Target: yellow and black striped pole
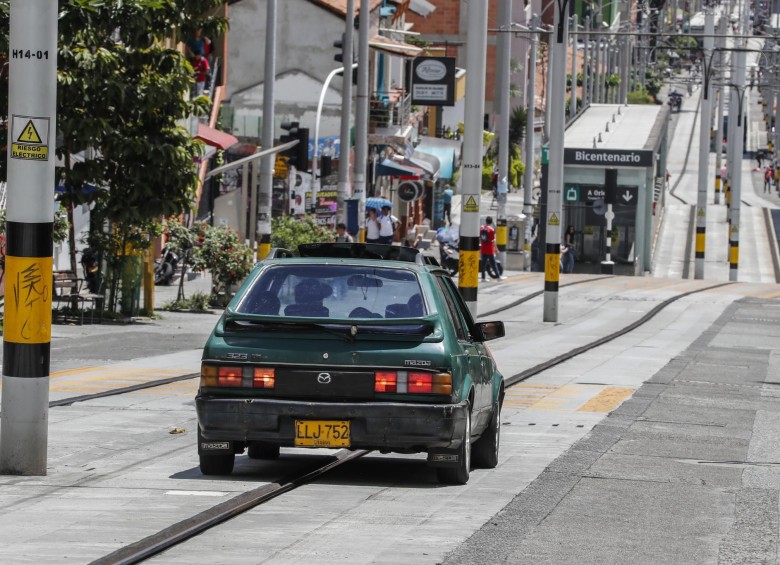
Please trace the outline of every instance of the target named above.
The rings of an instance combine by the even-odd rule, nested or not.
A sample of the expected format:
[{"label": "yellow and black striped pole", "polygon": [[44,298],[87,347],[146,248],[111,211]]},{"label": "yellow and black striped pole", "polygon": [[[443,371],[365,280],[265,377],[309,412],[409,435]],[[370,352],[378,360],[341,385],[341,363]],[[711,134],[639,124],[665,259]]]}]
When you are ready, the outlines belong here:
[{"label": "yellow and black striped pole", "polygon": [[[482,170],[482,151],[485,86],[485,74],[481,72],[467,73],[466,84],[464,127],[465,134],[463,156],[461,219],[459,242],[459,273],[458,286],[461,294],[473,316],[477,316],[477,290],[479,274],[480,224],[479,212]],[[466,67],[472,69],[485,69],[487,49],[487,2],[469,2],[468,13]]]},{"label": "yellow and black striped pole", "polygon": [[8,181],[5,280],[6,288],[3,345],[2,404],[0,419],[0,473],[15,475],[45,475],[47,468],[48,408],[53,274],[54,158],[56,119],[57,4],[48,0],[12,0],[10,4],[10,73],[15,78],[9,83],[8,132]]}]

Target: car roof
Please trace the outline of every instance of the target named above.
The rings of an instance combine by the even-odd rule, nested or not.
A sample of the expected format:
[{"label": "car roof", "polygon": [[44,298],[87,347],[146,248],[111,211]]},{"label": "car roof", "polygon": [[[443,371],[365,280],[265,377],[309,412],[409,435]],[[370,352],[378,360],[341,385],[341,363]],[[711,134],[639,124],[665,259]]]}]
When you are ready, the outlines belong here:
[{"label": "car roof", "polygon": [[[347,259],[361,261],[402,263],[423,266],[439,267],[438,263],[434,257],[422,254],[418,249],[403,246],[369,243],[368,244],[340,242],[338,243],[319,243],[303,244],[298,246],[299,255],[298,259],[303,259],[309,262],[313,259]],[[295,259],[294,254],[286,249],[277,248],[271,251],[267,259]]]}]

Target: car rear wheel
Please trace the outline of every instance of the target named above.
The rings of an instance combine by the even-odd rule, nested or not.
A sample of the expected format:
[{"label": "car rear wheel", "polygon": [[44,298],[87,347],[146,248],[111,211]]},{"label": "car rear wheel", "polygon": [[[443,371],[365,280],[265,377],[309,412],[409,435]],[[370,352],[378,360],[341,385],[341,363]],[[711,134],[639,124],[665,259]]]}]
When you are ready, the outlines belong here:
[{"label": "car rear wheel", "polygon": [[234,466],[235,458],[235,454],[230,453],[228,454],[221,453],[219,454],[212,454],[206,455],[202,454],[199,456],[201,472],[205,475],[227,475],[231,474]]},{"label": "car rear wheel", "polygon": [[466,418],[464,436],[460,447],[457,451],[458,459],[457,466],[436,468],[439,482],[447,484],[454,484],[463,485],[467,483],[469,479],[471,462],[471,414],[467,411]]},{"label": "car rear wheel", "polygon": [[248,446],[247,454],[250,459],[273,460],[278,459],[280,454],[280,446],[266,443],[253,443]]},{"label": "car rear wheel", "polygon": [[481,436],[474,444],[473,449],[473,459],[475,467],[491,469],[496,467],[498,463],[498,456],[500,444],[500,405],[496,404],[493,409],[493,413],[490,423]]}]

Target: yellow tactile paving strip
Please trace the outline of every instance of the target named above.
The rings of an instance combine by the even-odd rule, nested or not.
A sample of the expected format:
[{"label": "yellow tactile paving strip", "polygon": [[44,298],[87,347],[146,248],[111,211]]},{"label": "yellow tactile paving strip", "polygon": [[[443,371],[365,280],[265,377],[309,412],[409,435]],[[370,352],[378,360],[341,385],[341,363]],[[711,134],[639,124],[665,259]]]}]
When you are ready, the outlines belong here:
[{"label": "yellow tactile paving strip", "polygon": [[551,385],[528,383],[521,383],[507,389],[503,406],[531,410],[553,410],[569,412],[577,411],[598,412],[608,413],[633,394],[635,388],[598,385]]}]

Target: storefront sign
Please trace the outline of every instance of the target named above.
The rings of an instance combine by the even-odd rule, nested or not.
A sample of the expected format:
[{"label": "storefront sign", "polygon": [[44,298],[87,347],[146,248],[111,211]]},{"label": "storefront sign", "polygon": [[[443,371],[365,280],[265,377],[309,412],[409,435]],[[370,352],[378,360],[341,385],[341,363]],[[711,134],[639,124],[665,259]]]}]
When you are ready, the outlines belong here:
[{"label": "storefront sign", "polygon": [[453,106],[455,94],[455,57],[418,57],[413,60],[412,81],[412,104],[435,106]]}]

